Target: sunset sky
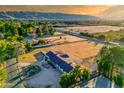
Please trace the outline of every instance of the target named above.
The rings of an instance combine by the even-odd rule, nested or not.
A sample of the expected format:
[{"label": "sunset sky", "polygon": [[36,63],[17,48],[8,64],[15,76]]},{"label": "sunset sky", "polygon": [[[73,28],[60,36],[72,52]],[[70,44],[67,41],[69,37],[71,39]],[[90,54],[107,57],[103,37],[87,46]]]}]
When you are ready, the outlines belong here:
[{"label": "sunset sky", "polygon": [[23,11],[38,12],[50,12],[57,13],[55,12],[64,13],[73,14],[92,15],[97,16],[102,18],[117,19],[124,19],[124,5],[8,5],[10,6],[4,5],[0,5],[0,11],[5,11],[3,12],[10,11]]},{"label": "sunset sky", "polygon": [[70,6],[59,6],[61,5],[55,6],[48,6],[46,5],[47,6],[43,5],[45,6],[41,5],[25,6],[27,5],[23,6],[16,6],[18,5],[14,6],[13,5],[11,6],[0,6],[0,11],[31,11],[46,12],[60,12],[64,13],[77,14],[83,14],[96,15],[102,12],[111,7],[111,6],[96,5],[92,6],[94,5],[88,5],[90,6],[85,5],[75,6],[77,5],[73,6],[69,5]]}]

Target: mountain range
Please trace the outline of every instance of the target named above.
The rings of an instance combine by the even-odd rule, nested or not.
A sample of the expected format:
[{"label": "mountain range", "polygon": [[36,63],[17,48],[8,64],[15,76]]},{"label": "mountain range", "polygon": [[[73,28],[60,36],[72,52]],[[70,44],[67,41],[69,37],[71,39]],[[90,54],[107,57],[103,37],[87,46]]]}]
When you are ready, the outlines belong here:
[{"label": "mountain range", "polygon": [[24,19],[35,20],[58,20],[73,21],[79,21],[94,20],[99,20],[100,18],[95,16],[87,15],[72,14],[58,13],[43,12],[0,12],[0,19],[6,19],[10,18],[17,19],[21,19],[26,20]]}]

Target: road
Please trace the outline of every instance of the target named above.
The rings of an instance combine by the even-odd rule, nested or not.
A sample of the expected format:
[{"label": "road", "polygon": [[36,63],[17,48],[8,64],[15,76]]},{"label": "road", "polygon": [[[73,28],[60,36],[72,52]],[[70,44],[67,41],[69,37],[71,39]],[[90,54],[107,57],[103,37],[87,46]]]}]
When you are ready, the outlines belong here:
[{"label": "road", "polygon": [[[107,45],[113,45],[120,46],[124,46],[124,43],[114,42],[109,42],[99,39],[93,38],[86,36],[80,35],[79,33],[73,32],[69,32],[68,35],[76,36],[77,37],[89,40],[90,41],[96,42],[97,43],[101,43]],[[61,30],[58,30],[58,32],[65,33]]]}]

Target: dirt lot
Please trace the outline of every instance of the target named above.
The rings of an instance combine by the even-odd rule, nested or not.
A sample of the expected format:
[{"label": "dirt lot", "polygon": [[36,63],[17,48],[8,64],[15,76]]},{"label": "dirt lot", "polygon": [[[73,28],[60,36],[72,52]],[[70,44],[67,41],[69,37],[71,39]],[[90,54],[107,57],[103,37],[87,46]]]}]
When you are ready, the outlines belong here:
[{"label": "dirt lot", "polygon": [[61,36],[49,37],[50,38],[45,38],[46,40],[52,42],[53,43],[54,42],[55,43],[60,42],[58,43],[69,42],[74,42],[82,40],[86,40],[84,39],[73,36],[69,35],[63,35],[63,37],[62,35],[60,40],[60,37]]},{"label": "dirt lot", "polygon": [[57,45],[50,47],[46,48],[42,48],[42,50],[47,51],[62,51],[70,55],[74,56],[78,58],[87,58],[92,57],[96,55],[98,55],[96,54],[100,51],[99,50],[102,46],[102,45],[94,43],[95,42],[82,41],[81,42],[66,44],[61,45]]},{"label": "dirt lot", "polygon": [[[23,63],[27,62],[27,63],[31,62],[35,62],[38,60],[33,56],[37,53],[41,51],[47,52],[50,51],[59,52],[63,52],[67,54],[68,55],[70,56],[67,58],[61,58],[67,62],[72,64],[72,67],[74,64],[74,66],[78,64],[79,65],[88,67],[92,67],[94,64],[94,56],[96,56],[103,45],[99,44],[97,44],[94,42],[87,41],[80,38],[74,37],[76,36],[72,36],[66,35],[68,36],[63,36],[63,38],[66,37],[66,41],[65,39],[62,39],[54,42],[63,42],[67,41],[72,43],[60,44],[62,45],[56,45],[49,47],[36,49],[33,51],[29,53],[23,55],[19,57],[20,62],[25,62]],[[52,39],[54,40],[55,38],[59,38],[57,37],[51,37],[48,39]],[[79,42],[74,42],[77,41]]]},{"label": "dirt lot", "polygon": [[[124,27],[110,26],[83,26],[81,27],[67,27],[68,30],[71,31],[69,30],[76,32],[83,32],[94,33],[103,32],[107,32],[111,30],[115,31],[119,31],[120,29],[124,29]],[[60,29],[64,31],[64,28],[58,28],[56,29]]]},{"label": "dirt lot", "polygon": [[[50,51],[52,51],[56,52],[60,51],[58,52],[63,52],[69,55],[69,58],[62,58],[69,63],[73,63],[71,64],[73,65],[77,64],[83,66],[90,67],[94,64],[93,59],[92,57],[96,56],[101,48],[103,46],[99,44],[95,44],[94,42],[83,41],[83,42],[72,43],[68,44],[58,45],[50,47],[37,49],[32,52],[28,54],[24,57],[25,56],[20,57],[21,62],[29,62],[27,63],[32,62],[36,62],[36,60],[34,56],[34,54],[38,53],[40,51],[47,51],[45,52]],[[30,55],[30,57],[27,56]]]},{"label": "dirt lot", "polygon": [[92,59],[93,61],[93,57],[97,55],[102,46],[103,45],[97,44],[96,44],[93,42],[84,41],[82,42],[72,43],[68,44],[58,45],[46,48],[44,48],[41,50],[48,51],[52,51],[50,50],[57,52],[63,52],[69,55],[69,58],[62,58],[69,63],[72,63],[72,65],[78,64],[79,65],[85,66],[89,67],[93,64]]}]

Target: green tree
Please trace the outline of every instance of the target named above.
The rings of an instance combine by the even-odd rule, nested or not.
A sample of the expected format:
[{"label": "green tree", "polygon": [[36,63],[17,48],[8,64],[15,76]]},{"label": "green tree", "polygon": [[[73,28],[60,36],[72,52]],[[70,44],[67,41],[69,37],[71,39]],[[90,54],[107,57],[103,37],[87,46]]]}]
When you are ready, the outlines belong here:
[{"label": "green tree", "polygon": [[119,74],[114,74],[113,77],[114,82],[121,87],[124,87],[124,80],[123,75]]},{"label": "green tree", "polygon": [[1,88],[5,87],[6,83],[7,74],[6,71],[0,68],[0,88]]},{"label": "green tree", "polygon": [[0,61],[3,62],[3,61],[8,59],[14,57],[15,53],[15,46],[9,42],[5,40],[0,40]]},{"label": "green tree", "polygon": [[110,50],[108,49],[110,48],[104,47],[103,47],[100,52],[99,55],[97,62],[98,66],[98,71],[102,74],[103,74],[108,77],[111,78],[112,77],[113,63],[113,56]]},{"label": "green tree", "polygon": [[[62,74],[60,82],[60,85],[65,88],[79,86],[83,79],[84,77],[84,79],[88,79],[89,77],[90,72],[89,74],[90,71],[88,69],[84,69],[84,71],[82,70],[80,66],[77,66],[73,68],[72,71],[71,71],[68,73],[66,73]],[[83,74],[84,74],[84,75],[83,76]]]},{"label": "green tree", "polygon": [[100,52],[98,58],[97,62],[98,64],[98,71],[102,74],[109,78],[114,80],[116,84],[122,87],[123,83],[124,85],[123,81],[124,82],[122,78],[123,78],[123,74],[119,74],[122,73],[123,73],[124,61],[124,56],[123,58],[124,54],[124,47],[120,46],[112,46],[108,47],[103,47]]},{"label": "green tree", "polygon": [[33,43],[27,43],[26,46],[28,52],[32,50],[33,49],[32,44]]},{"label": "green tree", "polygon": [[82,75],[83,80],[87,80],[90,79],[90,75],[91,73],[89,69],[88,68],[84,68],[83,71],[83,77]]},{"label": "green tree", "polygon": [[27,34],[27,29],[28,27],[26,22],[20,22],[20,25],[22,26],[18,27],[19,35],[20,36],[21,36],[25,37]]},{"label": "green tree", "polygon": [[12,20],[5,21],[5,24],[3,25],[3,29],[2,30],[5,34],[6,37],[11,36],[17,35],[18,33],[18,26],[16,22]]},{"label": "green tree", "polygon": [[42,32],[44,35],[48,35],[49,33],[48,28],[48,24],[46,23],[44,23],[42,28]]},{"label": "green tree", "polygon": [[82,70],[80,66],[75,66],[77,67],[74,67],[70,73],[70,74],[73,78],[74,79],[73,82],[74,84],[80,82],[82,79],[82,73],[83,75]]},{"label": "green tree", "polygon": [[44,39],[39,39],[38,44],[42,44],[40,45],[46,44],[46,40]]},{"label": "green tree", "polygon": [[41,37],[43,33],[42,32],[40,28],[41,27],[37,28],[36,27],[36,32],[35,33],[39,36],[37,37]]},{"label": "green tree", "polygon": [[69,73],[66,73],[62,74],[60,82],[61,87],[66,88],[70,87],[72,84],[72,82],[71,82]]},{"label": "green tree", "polygon": [[56,31],[51,24],[49,27],[49,31],[50,35],[54,35],[54,34]]}]

